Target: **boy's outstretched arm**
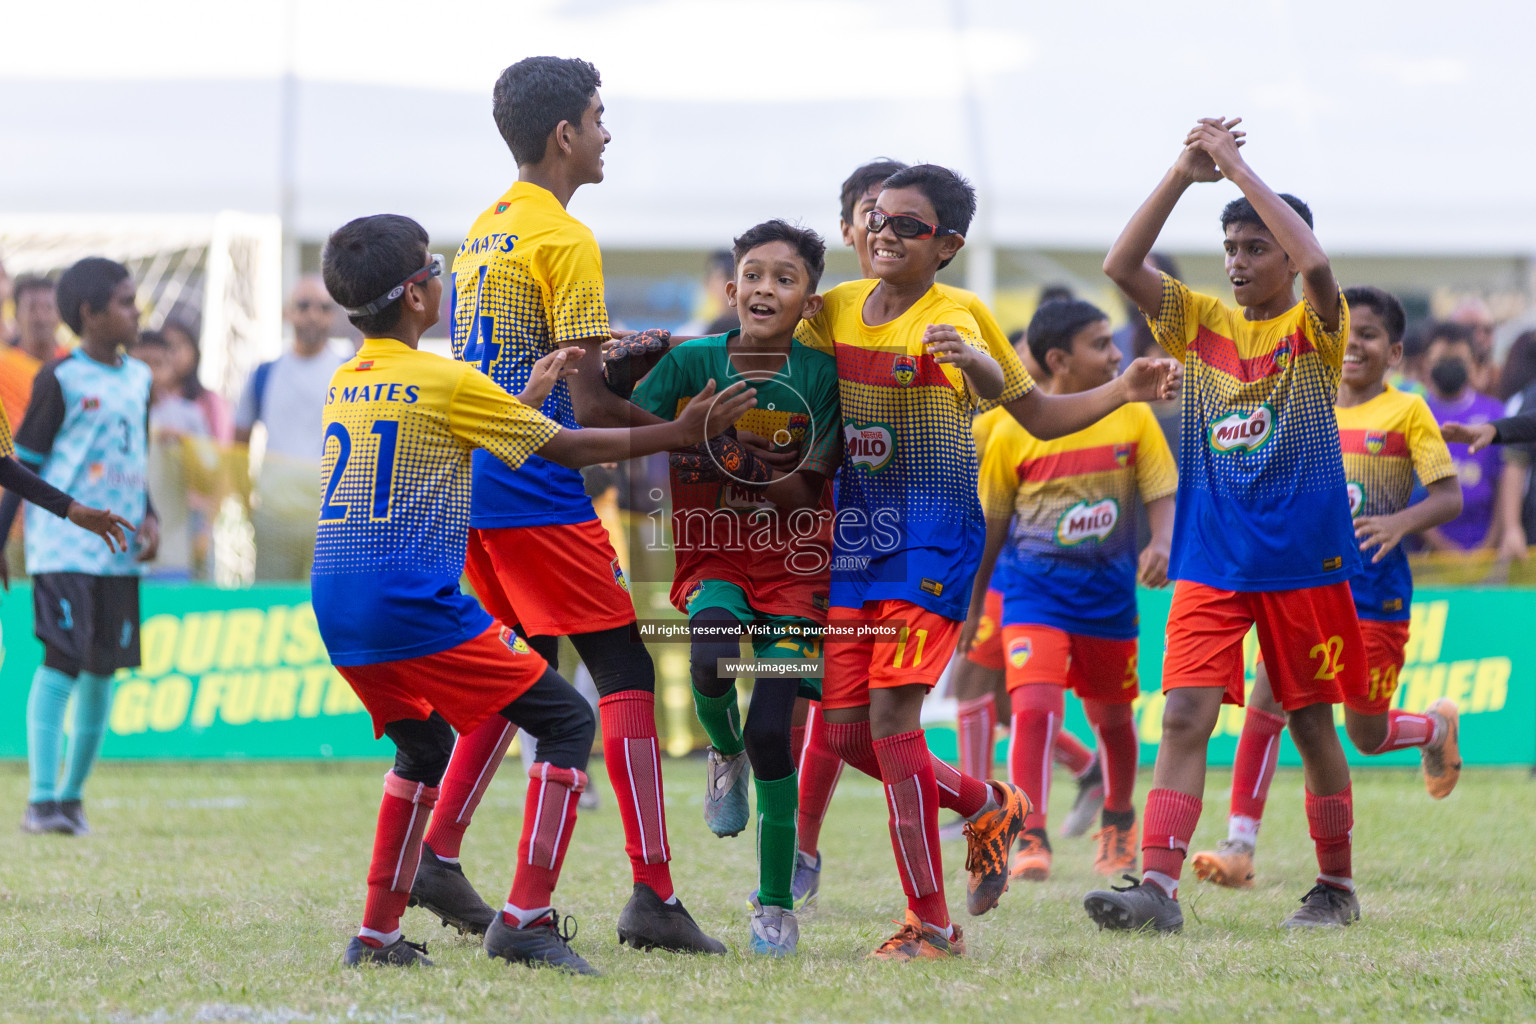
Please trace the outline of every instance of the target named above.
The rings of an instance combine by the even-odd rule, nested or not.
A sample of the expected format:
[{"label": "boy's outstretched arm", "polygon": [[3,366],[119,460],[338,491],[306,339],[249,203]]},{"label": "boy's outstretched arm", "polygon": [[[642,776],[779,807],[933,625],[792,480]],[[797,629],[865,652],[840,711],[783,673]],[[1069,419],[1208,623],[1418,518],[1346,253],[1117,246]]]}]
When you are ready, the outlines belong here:
[{"label": "boy's outstretched arm", "polygon": [[1220,169],[1222,175],[1239,187],[1301,275],[1304,295],[1330,332],[1338,330],[1341,314],[1337,284],[1327,256],[1312,230],[1297,213],[1251,170],[1240,153],[1241,135],[1230,130],[1240,119],[1224,124],[1215,119],[1203,119],[1190,133],[1189,144],[1207,154]]},{"label": "boy's outstretched arm", "polygon": [[[1160,273],[1146,261],[1165,223],[1185,191],[1193,183],[1220,181],[1221,174],[1212,158],[1202,150],[1185,142],[1185,147],[1153,192],[1136,211],[1111,248],[1102,267],[1105,273],[1147,316],[1156,316],[1159,310],[1162,289]],[[1226,122],[1216,119],[1225,129],[1235,127],[1237,120]],[[1237,132],[1232,134],[1240,146],[1243,133]]]},{"label": "boy's outstretched arm", "polygon": [[1086,428],[1126,403],[1167,400],[1179,397],[1182,385],[1182,367],[1176,360],[1139,358],[1134,360],[1119,377],[1094,389],[1066,395],[1048,395],[1036,388],[1004,406],[1030,434],[1041,440],[1051,440]]},{"label": "boy's outstretched arm", "polygon": [[[615,462],[693,445],[724,432],[745,412],[756,405],[756,391],[739,382],[716,394],[715,383],[712,379],[673,421],[658,420],[653,424],[628,428],[593,428],[561,431],[536,450],[540,457],[573,468],[604,462]],[[652,415],[631,405],[643,416]]]}]

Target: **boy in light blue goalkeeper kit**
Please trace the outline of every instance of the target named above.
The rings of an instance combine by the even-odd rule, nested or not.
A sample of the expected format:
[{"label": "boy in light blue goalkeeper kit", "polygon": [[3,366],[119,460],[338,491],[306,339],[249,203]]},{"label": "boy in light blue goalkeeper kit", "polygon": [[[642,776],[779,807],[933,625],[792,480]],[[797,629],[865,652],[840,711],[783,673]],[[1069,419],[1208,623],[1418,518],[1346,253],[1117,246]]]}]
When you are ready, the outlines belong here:
[{"label": "boy in light blue goalkeeper kit", "polygon": [[[94,764],[108,720],[112,675],[120,668],[137,667],[139,660],[139,564],[155,557],[159,527],[145,486],[150,369],[119,351],[137,338],[138,318],[134,284],[125,266],[109,260],[87,257],[61,276],[56,293],[62,319],[82,340],[78,350],[38,371],[26,416],[15,434],[16,457],[48,482],[86,504],[115,511],[136,525],[136,550],[108,551],[85,530],[34,505],[26,513],[26,564],[34,585],[35,633],[44,645],[44,660],[34,676],[27,711],[30,786],[23,831],[83,834],[89,831],[81,805],[82,787]],[[64,712],[72,696],[75,704],[62,782],[60,778]],[[0,536],[9,530],[20,499],[9,494],[0,506]]]}]

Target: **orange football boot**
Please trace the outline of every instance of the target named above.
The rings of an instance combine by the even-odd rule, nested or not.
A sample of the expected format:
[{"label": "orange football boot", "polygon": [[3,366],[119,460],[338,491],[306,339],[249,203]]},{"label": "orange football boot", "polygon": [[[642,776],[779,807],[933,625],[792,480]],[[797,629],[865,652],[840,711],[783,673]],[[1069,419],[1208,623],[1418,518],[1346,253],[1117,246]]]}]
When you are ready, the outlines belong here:
[{"label": "orange football boot", "polygon": [[917,959],[941,959],[965,955],[965,946],[962,931],[958,926],[952,926],[953,938],[946,938],[935,929],[922,923],[909,908],[900,929],[875,950],[868,955],[869,959],[905,962]]},{"label": "orange football boot", "polygon": [[1459,708],[1455,702],[1447,698],[1441,698],[1427,709],[1427,713],[1439,717],[1442,725],[1442,735],[1439,743],[1433,747],[1428,746],[1421,748],[1421,758],[1426,788],[1432,799],[1439,800],[1448,797],[1458,783],[1462,767],[1462,760],[1459,749]]},{"label": "orange football boot", "polygon": [[1197,853],[1193,859],[1193,871],[1199,879],[1219,885],[1234,888],[1249,888],[1253,887],[1254,869],[1253,863],[1254,847],[1250,844],[1239,840],[1223,839],[1217,845],[1216,851],[1205,851]]},{"label": "orange football boot", "polygon": [[1001,805],[966,825],[968,886],[967,909],[972,916],[981,916],[996,907],[1001,895],[1008,889],[1008,855],[1031,809],[1031,801],[1022,790],[1008,783],[993,781],[988,782]]},{"label": "orange football boot", "polygon": [[1135,822],[1126,827],[1111,825],[1105,826],[1094,837],[1097,848],[1094,869],[1099,874],[1110,877],[1135,873],[1139,840],[1139,828]]},{"label": "orange football boot", "polygon": [[1041,829],[1027,829],[1019,838],[1019,848],[1015,854],[1010,872],[1010,878],[1034,881],[1043,881],[1048,878],[1052,862],[1052,851],[1045,831]]}]

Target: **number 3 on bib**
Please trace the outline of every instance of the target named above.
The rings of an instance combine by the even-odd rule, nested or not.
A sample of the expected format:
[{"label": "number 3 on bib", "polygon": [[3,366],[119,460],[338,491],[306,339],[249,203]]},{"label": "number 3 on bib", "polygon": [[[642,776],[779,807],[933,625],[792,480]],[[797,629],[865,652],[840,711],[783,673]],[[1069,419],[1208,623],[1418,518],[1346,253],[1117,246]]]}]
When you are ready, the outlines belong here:
[{"label": "number 3 on bib", "polygon": [[1319,659],[1319,666],[1314,676],[1314,680],[1332,680],[1337,678],[1342,669],[1340,661],[1343,645],[1342,637],[1335,634],[1322,643],[1314,646],[1309,653],[1309,657]]}]

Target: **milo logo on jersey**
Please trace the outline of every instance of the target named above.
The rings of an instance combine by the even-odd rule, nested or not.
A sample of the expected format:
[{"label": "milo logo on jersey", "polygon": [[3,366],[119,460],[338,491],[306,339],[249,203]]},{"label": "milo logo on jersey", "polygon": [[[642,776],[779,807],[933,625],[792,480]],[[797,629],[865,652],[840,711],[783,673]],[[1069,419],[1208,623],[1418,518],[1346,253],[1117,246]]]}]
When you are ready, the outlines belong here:
[{"label": "milo logo on jersey", "polygon": [[1119,509],[1118,502],[1111,498],[1106,498],[1097,502],[1082,501],[1071,507],[1061,516],[1056,528],[1056,539],[1058,544],[1069,547],[1094,539],[1103,542],[1113,530],[1118,520]]},{"label": "milo logo on jersey", "polygon": [[894,455],[894,432],[888,425],[878,423],[862,424],[855,421],[848,421],[844,423],[845,457],[853,466],[861,466],[871,473],[878,473],[889,465]]},{"label": "milo logo on jersey", "polygon": [[1270,406],[1262,405],[1248,413],[1234,411],[1216,422],[1210,427],[1209,442],[1210,448],[1217,453],[1258,451],[1270,438],[1275,426],[1275,414]]},{"label": "milo logo on jersey", "polygon": [[1346,487],[1349,501],[1350,513],[1352,518],[1359,516],[1362,512],[1364,501],[1364,489],[1362,484],[1354,481],[1347,481]]}]

